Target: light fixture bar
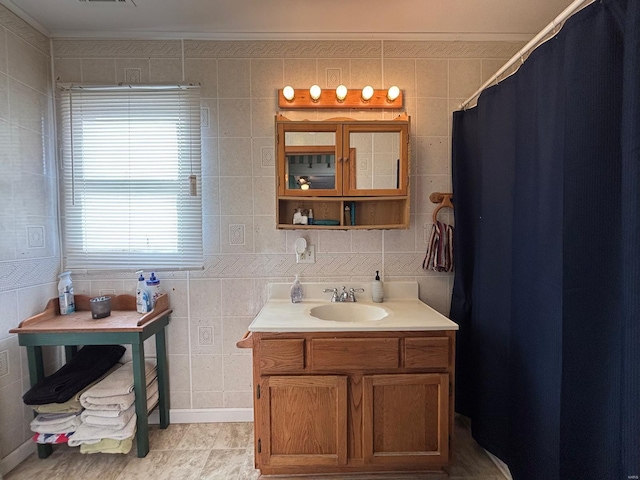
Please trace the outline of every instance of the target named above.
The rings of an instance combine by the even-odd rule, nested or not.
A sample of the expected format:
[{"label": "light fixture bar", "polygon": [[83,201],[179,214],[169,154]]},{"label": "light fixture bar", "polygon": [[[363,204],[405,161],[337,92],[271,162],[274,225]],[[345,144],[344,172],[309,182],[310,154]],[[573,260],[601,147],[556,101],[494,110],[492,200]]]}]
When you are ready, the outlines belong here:
[{"label": "light fixture bar", "polygon": [[350,88],[347,92],[345,99],[342,102],[337,99],[335,89],[323,89],[317,101],[312,100],[308,88],[295,88],[295,98],[290,101],[285,98],[281,88],[278,92],[278,107],[285,110],[294,109],[401,109],[403,106],[403,94],[401,89],[398,96],[391,102],[387,97],[388,89],[375,89],[372,97],[367,101],[363,100],[361,89]]}]

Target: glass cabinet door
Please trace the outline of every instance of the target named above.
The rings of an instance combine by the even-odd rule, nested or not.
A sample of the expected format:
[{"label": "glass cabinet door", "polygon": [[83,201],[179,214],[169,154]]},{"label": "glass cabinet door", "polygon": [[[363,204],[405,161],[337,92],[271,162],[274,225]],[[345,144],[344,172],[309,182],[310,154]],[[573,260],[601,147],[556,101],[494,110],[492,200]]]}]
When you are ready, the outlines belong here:
[{"label": "glass cabinet door", "polygon": [[335,124],[321,124],[296,122],[295,124],[278,124],[278,157],[279,161],[278,170],[278,191],[279,195],[296,196],[319,196],[340,195],[342,188],[342,161],[341,150],[342,132],[340,127]]},{"label": "glass cabinet door", "polygon": [[346,164],[343,195],[406,195],[408,183],[408,130],[407,125],[384,124],[386,125],[344,125],[344,139],[345,149],[349,154],[344,156]]}]

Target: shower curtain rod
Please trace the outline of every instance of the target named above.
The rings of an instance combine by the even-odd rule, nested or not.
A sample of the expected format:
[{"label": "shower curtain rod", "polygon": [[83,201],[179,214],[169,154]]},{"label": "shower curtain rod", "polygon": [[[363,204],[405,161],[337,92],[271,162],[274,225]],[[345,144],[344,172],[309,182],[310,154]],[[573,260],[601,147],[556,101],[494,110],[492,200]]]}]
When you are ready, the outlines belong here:
[{"label": "shower curtain rod", "polygon": [[465,101],[460,106],[460,110],[464,109],[489,86],[493,83],[507,70],[518,61],[524,62],[524,56],[541,44],[542,41],[549,33],[554,31],[563,24],[565,20],[571,16],[583,7],[595,1],[596,0],[575,0],[539,33],[520,50],[502,67],[474,93]]}]

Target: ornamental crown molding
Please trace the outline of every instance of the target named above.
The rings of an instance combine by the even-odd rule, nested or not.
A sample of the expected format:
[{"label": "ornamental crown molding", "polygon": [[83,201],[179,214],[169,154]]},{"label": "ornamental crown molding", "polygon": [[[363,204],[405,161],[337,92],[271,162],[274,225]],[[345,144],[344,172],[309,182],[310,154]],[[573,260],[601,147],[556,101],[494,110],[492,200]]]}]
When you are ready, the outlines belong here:
[{"label": "ornamental crown molding", "polygon": [[280,41],[274,40],[252,41],[184,40],[185,58],[348,58],[352,57],[363,58],[380,58],[382,51],[382,43],[378,41],[332,41],[286,40]]},{"label": "ornamental crown molding", "polygon": [[43,53],[49,56],[49,39],[44,35],[35,29],[25,21],[2,5],[0,5],[0,25],[9,31],[22,39]]},{"label": "ornamental crown molding", "polygon": [[180,40],[145,40],[91,39],[53,39],[53,57],[76,58],[177,58],[182,56],[182,46]]},{"label": "ornamental crown molding", "polygon": [[384,58],[500,58],[509,58],[516,54],[524,45],[527,42],[481,41],[384,41]]}]

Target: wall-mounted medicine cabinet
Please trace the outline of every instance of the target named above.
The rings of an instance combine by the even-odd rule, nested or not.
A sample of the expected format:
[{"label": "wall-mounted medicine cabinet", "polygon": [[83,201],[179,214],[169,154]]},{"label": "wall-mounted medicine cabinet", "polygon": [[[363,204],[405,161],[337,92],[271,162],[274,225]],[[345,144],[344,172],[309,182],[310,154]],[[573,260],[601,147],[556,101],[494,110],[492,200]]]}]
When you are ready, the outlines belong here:
[{"label": "wall-mounted medicine cabinet", "polygon": [[[321,121],[292,121],[280,115],[276,115],[277,183],[277,228],[350,229],[374,229],[409,228],[409,116],[403,115],[393,120],[367,121],[340,118]],[[293,215],[298,208],[305,212],[312,208],[315,222],[311,225],[293,225]]]}]

